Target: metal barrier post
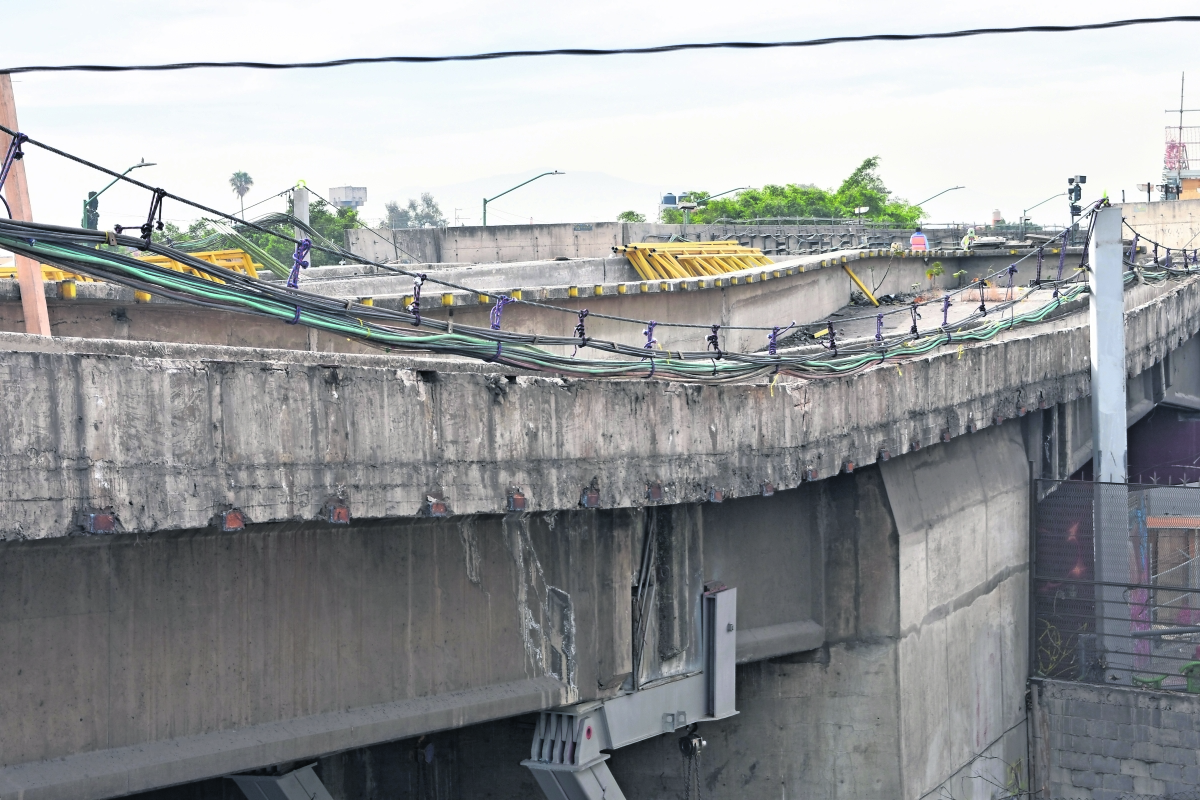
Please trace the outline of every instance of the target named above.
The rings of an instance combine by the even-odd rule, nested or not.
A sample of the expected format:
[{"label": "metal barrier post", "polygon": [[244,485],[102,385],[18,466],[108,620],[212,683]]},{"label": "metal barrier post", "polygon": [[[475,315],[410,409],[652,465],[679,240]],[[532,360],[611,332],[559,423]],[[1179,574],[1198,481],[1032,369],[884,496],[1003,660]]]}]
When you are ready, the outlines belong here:
[{"label": "metal barrier post", "polygon": [[1123,259],[1121,240],[1122,209],[1110,207],[1097,209],[1089,248],[1091,391],[1091,415],[1093,444],[1094,500],[1093,507],[1095,578],[1102,583],[1097,588],[1096,619],[1097,646],[1108,667],[1105,671],[1106,682],[1130,683],[1132,663],[1130,608],[1121,588],[1110,584],[1129,583],[1129,518],[1126,468],[1127,448],[1125,342],[1124,332]]}]

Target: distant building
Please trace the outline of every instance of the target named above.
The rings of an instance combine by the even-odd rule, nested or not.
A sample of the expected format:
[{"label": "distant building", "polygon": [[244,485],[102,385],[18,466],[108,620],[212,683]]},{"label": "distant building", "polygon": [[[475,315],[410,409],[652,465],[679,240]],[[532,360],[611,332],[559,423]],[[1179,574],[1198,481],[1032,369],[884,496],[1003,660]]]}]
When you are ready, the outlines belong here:
[{"label": "distant building", "polygon": [[1166,143],[1164,155],[1163,181],[1158,187],[1162,200],[1194,199],[1200,198],[1200,169],[1193,168],[1190,163],[1189,150],[1195,153],[1200,147],[1200,127],[1166,127],[1166,129]]},{"label": "distant building", "polygon": [[343,186],[329,189],[329,197],[332,204],[340,208],[352,208],[356,209],[364,205],[367,200],[367,187]]}]

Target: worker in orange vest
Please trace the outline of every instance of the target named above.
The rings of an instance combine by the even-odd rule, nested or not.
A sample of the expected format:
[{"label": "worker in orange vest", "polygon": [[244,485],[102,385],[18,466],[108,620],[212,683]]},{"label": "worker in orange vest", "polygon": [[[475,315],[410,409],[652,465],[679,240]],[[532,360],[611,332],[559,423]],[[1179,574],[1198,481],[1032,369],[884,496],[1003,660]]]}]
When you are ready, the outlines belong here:
[{"label": "worker in orange vest", "polygon": [[915,231],[910,237],[910,250],[923,252],[928,251],[928,241],[926,236],[918,225]]}]

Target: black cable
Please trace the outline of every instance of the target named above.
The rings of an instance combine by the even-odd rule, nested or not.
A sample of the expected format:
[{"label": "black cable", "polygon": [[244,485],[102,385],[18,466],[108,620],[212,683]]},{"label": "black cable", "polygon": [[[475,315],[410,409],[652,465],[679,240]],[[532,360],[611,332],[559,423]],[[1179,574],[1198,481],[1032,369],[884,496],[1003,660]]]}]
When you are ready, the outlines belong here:
[{"label": "black cable", "polygon": [[882,41],[906,41],[967,38],[984,35],[1028,33],[1059,33],[1109,29],[1140,25],[1180,22],[1200,22],[1200,15],[1176,15],[1165,17],[1132,18],[1105,22],[1070,25],[1039,25],[981,28],[941,32],[906,34],[878,34],[828,37],[793,41],[738,41],[676,44],[634,48],[595,49],[591,48],[561,48],[542,50],[517,50],[455,55],[359,57],[311,62],[258,62],[242,61],[230,62],[208,61],[145,65],[44,65],[4,68],[0,71],[14,74],[36,72],[99,72],[166,71],[206,68],[245,68],[275,70],[325,68],[351,65],[385,63],[418,63],[463,62],[547,56],[597,56],[654,54],[693,50],[802,48],[837,44]]},{"label": "black cable", "polygon": [[[171,199],[205,212],[224,218],[236,224],[299,245],[299,240],[283,233],[220,211],[139,181],[27,136],[24,143],[37,147],[146,190],[158,196]],[[502,294],[473,288],[436,278],[429,278],[429,282],[469,293],[496,299],[506,297],[507,301],[572,315],[577,313],[574,309],[528,300],[512,298]],[[413,278],[420,278],[420,274],[392,265],[366,259],[339,246],[331,248],[312,243],[312,249]],[[593,312],[590,316],[629,324],[646,325],[649,321]],[[657,322],[662,327],[709,329],[710,323]],[[728,330],[747,330],[772,331],[773,326],[723,326]],[[800,329],[825,326],[824,321],[798,325]],[[881,312],[885,314],[907,313],[907,307]],[[0,130],[15,138],[16,132],[0,124]],[[951,296],[966,291],[970,286],[949,292]],[[874,315],[839,320],[843,322],[868,318]],[[1006,271],[1002,269],[985,277],[992,278]],[[1096,209],[1090,208],[1081,219],[1085,218]],[[1032,256],[1032,251],[1016,263]]]},{"label": "black cable", "polygon": [[10,207],[8,203],[3,194],[0,194],[0,202],[3,202],[9,219],[13,219],[13,215]]}]

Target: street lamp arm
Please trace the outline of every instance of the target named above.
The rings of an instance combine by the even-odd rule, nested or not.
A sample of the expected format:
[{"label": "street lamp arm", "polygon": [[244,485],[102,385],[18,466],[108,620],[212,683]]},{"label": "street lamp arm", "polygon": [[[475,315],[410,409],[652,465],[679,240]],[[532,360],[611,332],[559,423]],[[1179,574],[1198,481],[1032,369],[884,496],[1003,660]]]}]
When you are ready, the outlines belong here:
[{"label": "street lamp arm", "polygon": [[486,227],[486,214],[487,204],[497,199],[542,177],[550,175],[560,175],[565,173],[556,170],[551,172],[546,172],[536,176],[493,197],[483,199],[483,215],[482,224]]},{"label": "street lamp arm", "polygon": [[1054,195],[1053,195],[1038,203],[1033,206],[1028,208],[1023,211],[1023,217],[1028,211],[1032,210],[1049,201],[1066,194],[1066,192],[1060,192]]},{"label": "street lamp arm", "polygon": [[542,177],[549,175],[559,175],[564,173],[557,171],[547,172],[534,177],[495,196],[487,199],[486,202],[490,202],[530,183]]},{"label": "street lamp arm", "polygon": [[733,189],[707,197],[704,201],[706,203],[718,197],[734,192],[746,190],[750,189],[752,187],[738,187]]},{"label": "street lamp arm", "polygon": [[[111,187],[121,180],[121,178],[116,178],[94,195],[88,198],[83,201],[84,215],[82,226],[86,228],[86,213],[88,203],[98,198]],[[143,161],[130,167],[121,174],[122,178],[135,169],[142,167],[156,166],[156,163]]]},{"label": "street lamp arm", "polygon": [[960,189],[967,188],[964,186],[956,186],[944,190],[914,205],[920,206],[948,192]]}]

